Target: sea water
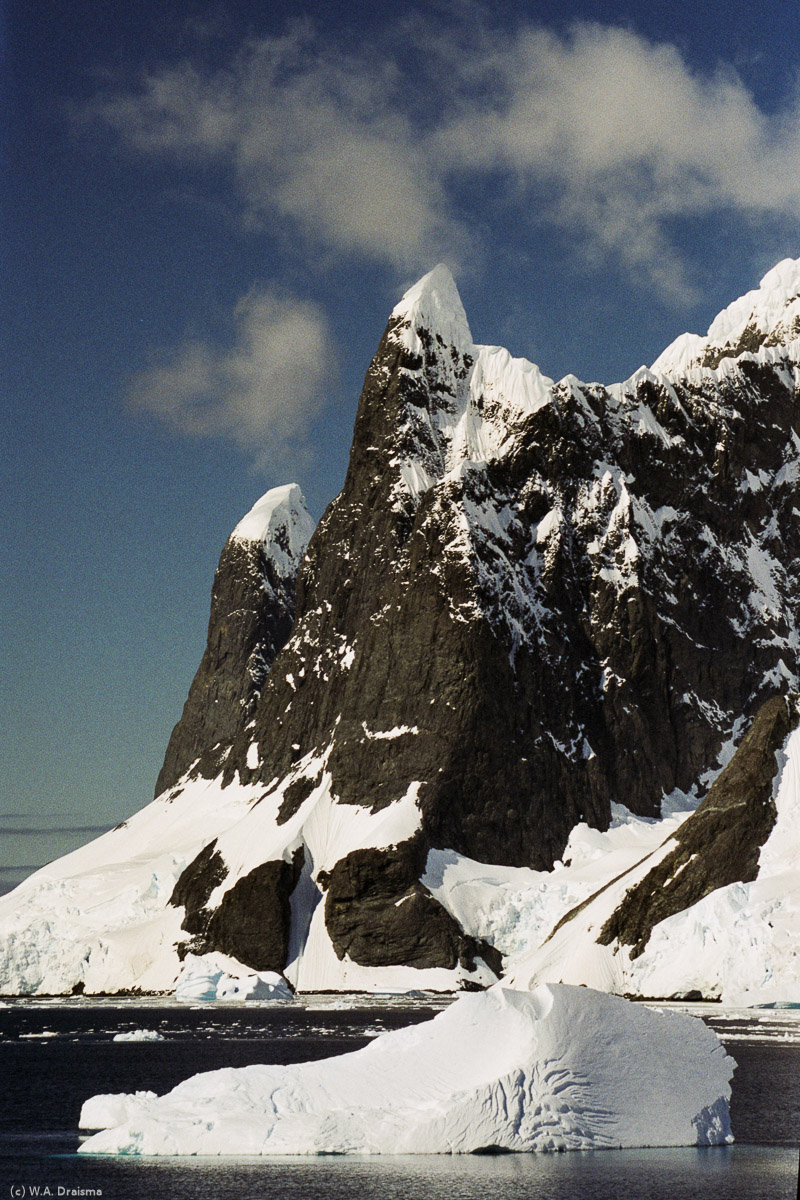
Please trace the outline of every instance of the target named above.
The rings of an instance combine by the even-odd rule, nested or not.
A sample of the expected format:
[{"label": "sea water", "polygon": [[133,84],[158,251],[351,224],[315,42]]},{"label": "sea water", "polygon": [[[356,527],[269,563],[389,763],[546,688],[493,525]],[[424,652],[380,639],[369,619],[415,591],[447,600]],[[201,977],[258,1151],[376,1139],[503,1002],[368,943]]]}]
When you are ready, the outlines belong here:
[{"label": "sea water", "polygon": [[[632,1150],[538,1155],[178,1159],[107,1158],[79,1156],[78,1118],[83,1100],[96,1093],[147,1089],[162,1093],[197,1071],[262,1062],[296,1062],[356,1050],[378,1033],[432,1017],[443,1002],[328,998],[293,1004],[184,1007],[160,1001],[14,1001],[0,1009],[0,1198],[99,1196],[109,1200],[484,1200],[662,1200],[783,1200],[796,1194],[800,1132],[800,1012],[725,1013],[708,1008],[702,1010],[738,1063],[733,1085],[732,1122],[737,1141],[732,1147]],[[138,1030],[160,1033],[160,1040],[114,1042],[115,1035]]]}]

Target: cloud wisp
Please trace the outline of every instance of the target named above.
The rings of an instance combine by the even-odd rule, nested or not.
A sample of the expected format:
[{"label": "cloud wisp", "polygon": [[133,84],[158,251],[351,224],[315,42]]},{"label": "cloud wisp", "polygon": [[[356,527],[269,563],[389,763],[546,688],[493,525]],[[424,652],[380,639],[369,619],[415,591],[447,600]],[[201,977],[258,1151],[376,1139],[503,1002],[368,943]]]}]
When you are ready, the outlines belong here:
[{"label": "cloud wisp", "polygon": [[[501,24],[472,0],[453,1],[441,21],[420,13],[401,18],[379,38],[344,41],[340,30],[317,31],[310,22],[290,26],[280,35],[248,39],[211,67],[199,56],[142,71],[134,86],[110,85],[82,111],[82,119],[134,152],[207,175],[226,181],[244,227],[264,231],[283,256],[300,258],[307,269],[333,262],[378,264],[405,281],[443,259],[455,267],[502,256],[530,230],[553,229],[569,244],[574,269],[616,267],[634,286],[680,302],[694,298],[691,259],[678,249],[679,233],[711,215],[754,222],[777,231],[800,218],[800,99],[796,93],[767,113],[733,68],[696,69],[676,48],[613,25],[577,24],[560,34],[529,21]],[[233,340],[225,347],[194,337],[154,360],[132,383],[132,402],[185,435],[228,438],[266,468],[303,451],[335,379],[335,350],[321,308],[268,287],[252,289],[235,307]]]},{"label": "cloud wisp", "polygon": [[791,95],[780,112],[765,114],[733,69],[694,70],[676,49],[614,26],[577,25],[564,35],[525,22],[501,29],[472,8],[470,22],[436,24],[422,18],[399,24],[378,44],[343,49],[304,24],[281,36],[249,41],[215,70],[185,62],[144,73],[136,88],[107,93],[93,102],[91,116],[141,152],[227,168],[245,220],[265,227],[276,222],[307,246],[384,263],[405,274],[446,256],[453,262],[475,251],[481,223],[469,210],[469,188],[479,186],[486,205],[486,179],[496,180],[497,207],[520,223],[549,223],[579,235],[583,252],[617,260],[637,276],[664,288],[681,286],[680,262],[669,238],[670,222],[721,210],[757,219],[797,217],[800,213],[800,104]]},{"label": "cloud wisp", "polygon": [[566,38],[532,26],[520,29],[516,38],[493,56],[487,51],[482,104],[472,104],[439,131],[440,151],[447,154],[451,169],[469,175],[478,170],[504,171],[526,197],[539,201],[538,218],[581,234],[583,250],[602,260],[615,257],[630,273],[668,291],[683,289],[683,269],[667,233],[673,221],[724,211],[750,218],[796,218],[800,211],[800,106],[795,95],[780,114],[768,118],[758,107],[740,78],[731,70],[693,71],[673,46],[653,43],[627,30],[599,25],[576,25]]},{"label": "cloud wisp", "polygon": [[246,223],[270,226],[277,218],[314,246],[387,262],[401,270],[414,269],[463,236],[449,211],[438,173],[430,170],[429,147],[419,141],[410,114],[405,111],[403,74],[391,58],[329,45],[306,24],[282,36],[246,42],[223,69],[208,71],[189,61],[144,73],[136,90],[100,96],[83,115],[106,126],[136,150],[185,162],[215,163],[230,170]]},{"label": "cloud wisp", "polygon": [[265,468],[280,464],[291,451],[302,450],[312,421],[320,414],[337,374],[336,353],[325,316],[317,305],[270,289],[254,288],[236,304],[233,317],[234,334],[232,342],[223,350],[202,339],[187,338],[181,346],[163,354],[133,380],[130,397],[135,406],[153,414],[184,435],[228,438],[256,459],[256,465]]},{"label": "cloud wisp", "polygon": [[38,813],[10,813],[0,814],[0,839],[8,837],[43,838],[64,835],[85,836],[98,836],[112,828],[112,822],[99,823],[87,820],[85,816],[76,814],[74,823],[66,820],[63,812],[45,812]]}]

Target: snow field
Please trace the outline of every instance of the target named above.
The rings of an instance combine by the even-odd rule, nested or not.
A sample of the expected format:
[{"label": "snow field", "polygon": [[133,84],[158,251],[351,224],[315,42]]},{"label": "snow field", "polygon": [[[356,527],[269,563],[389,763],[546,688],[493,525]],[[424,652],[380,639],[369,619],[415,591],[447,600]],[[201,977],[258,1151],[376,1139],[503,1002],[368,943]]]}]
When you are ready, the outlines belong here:
[{"label": "snow field", "polygon": [[181,967],[174,948],[181,935],[182,912],[167,903],[179,876],[200,850],[226,827],[246,812],[252,800],[252,791],[235,782],[223,790],[219,781],[190,780],[158,798],[117,828],[36,872],[0,901],[0,994],[69,994],[77,982],[83,985],[86,992],[110,992],[136,987],[144,991],[170,991]]}]

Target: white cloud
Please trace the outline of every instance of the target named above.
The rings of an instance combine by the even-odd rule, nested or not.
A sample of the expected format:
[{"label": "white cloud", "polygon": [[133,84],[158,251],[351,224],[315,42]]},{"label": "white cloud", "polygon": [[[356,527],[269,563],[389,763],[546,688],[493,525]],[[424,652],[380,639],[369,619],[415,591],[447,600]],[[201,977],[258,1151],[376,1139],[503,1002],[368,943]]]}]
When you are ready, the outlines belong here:
[{"label": "white cloud", "polygon": [[729,69],[702,75],[691,70],[674,47],[654,44],[623,29],[581,24],[564,38],[540,29],[524,29],[500,51],[487,53],[482,103],[465,107],[439,130],[439,150],[460,175],[469,177],[482,170],[506,171],[523,193],[534,193],[542,208],[538,217],[579,231],[595,251],[615,253],[634,272],[646,271],[659,285],[680,287],[680,266],[668,242],[669,221],[715,211],[734,211],[746,216],[798,216],[800,211],[800,110],[794,97],[776,118],[762,113],[740,79]]},{"label": "white cloud", "polygon": [[[789,96],[781,112],[766,114],[731,68],[697,72],[672,45],[660,45],[615,26],[579,25],[563,36],[524,22],[502,29],[467,2],[452,10],[461,21],[416,17],[388,31],[380,46],[363,41],[344,48],[307,26],[246,43],[223,68],[207,69],[186,63],[145,74],[134,91],[110,93],[96,101],[90,113],[138,150],[217,164],[229,169],[246,221],[289,231],[304,244],[389,264],[405,274],[441,258],[466,258],[501,211],[515,223],[553,224],[577,236],[582,254],[621,262],[634,276],[677,291],[683,286],[680,258],[670,245],[671,222],[717,211],[758,219],[796,219],[800,212],[800,106]],[[469,212],[469,188],[480,187],[487,218]],[[198,354],[185,362],[187,375],[206,370]],[[497,180],[497,203],[486,197],[488,179]]]},{"label": "white cloud", "polygon": [[263,466],[279,463],[289,450],[302,447],[312,421],[320,412],[336,374],[336,355],[324,316],[316,305],[264,289],[254,289],[239,301],[234,312],[234,341],[222,351],[201,340],[191,338],[134,379],[130,396],[137,407],[151,412],[182,433],[194,436],[227,437]]},{"label": "white cloud", "polygon": [[404,106],[402,74],[392,61],[327,45],[305,26],[283,37],[248,42],[222,71],[204,72],[187,63],[144,74],[137,91],[104,96],[88,112],[142,152],[226,165],[231,170],[247,222],[271,225],[277,216],[308,240],[392,264],[401,271],[414,269],[440,254],[443,247],[464,241],[461,229],[448,211],[439,173],[431,172],[427,147],[420,143]]}]

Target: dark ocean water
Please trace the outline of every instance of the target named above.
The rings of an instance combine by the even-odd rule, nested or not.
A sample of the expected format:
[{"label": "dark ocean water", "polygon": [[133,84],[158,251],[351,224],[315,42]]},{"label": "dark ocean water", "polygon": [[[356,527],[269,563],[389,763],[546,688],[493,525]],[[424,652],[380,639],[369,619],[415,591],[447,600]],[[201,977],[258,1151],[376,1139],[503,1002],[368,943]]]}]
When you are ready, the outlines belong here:
[{"label": "dark ocean water", "polygon": [[[78,1119],[82,1100],[95,1093],[151,1089],[161,1093],[196,1071],[260,1062],[289,1063],[357,1049],[381,1031],[429,1018],[437,1010],[423,1003],[364,1005],[349,1009],[318,1004],[273,1007],[187,1008],[154,1004],[20,1002],[0,1010],[0,1198],[103,1196],[105,1200],[450,1200],[766,1200],[796,1200],[800,1132],[800,1024],[788,1024],[785,1034],[774,1017],[762,1035],[758,1017],[712,1020],[739,1065],[733,1081],[732,1120],[737,1144],[724,1148],[495,1156],[325,1157],[310,1159],[109,1159],[78,1156]],[[113,1034],[137,1028],[159,1030],[164,1041],[113,1043]]]}]

